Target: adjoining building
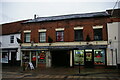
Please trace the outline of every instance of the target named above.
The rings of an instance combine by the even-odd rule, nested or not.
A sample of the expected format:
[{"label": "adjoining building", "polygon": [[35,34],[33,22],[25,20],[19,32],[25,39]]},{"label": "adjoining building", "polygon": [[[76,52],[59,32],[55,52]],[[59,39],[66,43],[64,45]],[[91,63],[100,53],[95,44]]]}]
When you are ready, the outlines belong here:
[{"label": "adjoining building", "polygon": [[119,50],[120,40],[119,34],[120,26],[120,9],[117,9],[113,10],[107,10],[109,14],[111,14],[110,20],[109,18],[107,25],[108,33],[108,53],[109,53],[107,57],[108,63],[106,63],[110,66],[113,66],[119,68],[120,68],[120,48]]},{"label": "adjoining building", "polygon": [[77,14],[66,15],[47,17],[38,17],[34,19],[24,22],[23,24],[21,36],[21,40],[23,41],[21,48],[21,55],[22,53],[21,60],[21,65],[26,64],[29,62],[32,62],[35,67],[43,67],[62,66],[72,67],[80,63],[80,64],[86,67],[103,66],[107,66],[108,64],[107,55],[109,54],[107,50],[108,43],[107,24],[107,20],[109,19],[110,15],[106,12],[94,12],[96,13]]},{"label": "adjoining building", "polygon": [[2,58],[1,57],[0,61],[4,67],[4,65],[12,65],[17,66],[15,65],[20,65],[21,60],[19,59],[21,59],[20,56],[21,56],[20,51],[20,46],[17,41],[17,38],[20,39],[21,33],[22,24],[21,23],[25,21],[28,21],[26,20],[22,20],[24,21],[20,21],[8,23],[2,24],[1,27],[2,31],[1,29],[2,33],[2,35],[0,35],[1,42],[0,43],[1,54]]}]

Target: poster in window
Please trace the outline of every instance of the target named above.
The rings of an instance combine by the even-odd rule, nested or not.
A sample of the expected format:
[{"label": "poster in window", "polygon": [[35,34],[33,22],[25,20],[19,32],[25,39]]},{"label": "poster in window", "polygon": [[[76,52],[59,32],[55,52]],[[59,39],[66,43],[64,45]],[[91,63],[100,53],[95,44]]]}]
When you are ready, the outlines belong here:
[{"label": "poster in window", "polygon": [[57,41],[63,41],[63,32],[57,32]]}]

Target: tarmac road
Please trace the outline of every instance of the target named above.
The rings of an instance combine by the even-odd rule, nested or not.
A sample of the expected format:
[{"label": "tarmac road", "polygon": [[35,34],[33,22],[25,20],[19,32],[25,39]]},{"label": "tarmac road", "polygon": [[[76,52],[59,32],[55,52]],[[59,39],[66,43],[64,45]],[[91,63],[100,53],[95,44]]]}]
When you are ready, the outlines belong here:
[{"label": "tarmac road", "polygon": [[56,68],[40,69],[31,70],[21,71],[22,70],[18,67],[19,68],[12,67],[11,69],[10,67],[6,68],[4,67],[2,74],[2,80],[120,80],[120,70],[118,69],[81,69],[80,75],[78,72],[78,67],[76,68],[63,68],[65,67],[60,68]]}]

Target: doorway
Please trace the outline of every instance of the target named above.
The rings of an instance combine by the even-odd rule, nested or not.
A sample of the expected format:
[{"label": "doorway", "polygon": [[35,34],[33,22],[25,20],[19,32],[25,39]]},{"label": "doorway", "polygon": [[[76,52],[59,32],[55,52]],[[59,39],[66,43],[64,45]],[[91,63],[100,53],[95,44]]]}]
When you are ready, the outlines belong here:
[{"label": "doorway", "polygon": [[93,50],[85,50],[85,59],[84,57],[85,61],[85,67],[89,68],[94,66],[94,61],[93,54]]},{"label": "doorway", "polygon": [[16,65],[16,52],[11,52],[11,66]]},{"label": "doorway", "polygon": [[69,67],[70,63],[70,56],[69,51],[65,50],[54,50],[56,51],[51,51],[52,55],[51,53],[52,57],[52,66],[55,67]]}]

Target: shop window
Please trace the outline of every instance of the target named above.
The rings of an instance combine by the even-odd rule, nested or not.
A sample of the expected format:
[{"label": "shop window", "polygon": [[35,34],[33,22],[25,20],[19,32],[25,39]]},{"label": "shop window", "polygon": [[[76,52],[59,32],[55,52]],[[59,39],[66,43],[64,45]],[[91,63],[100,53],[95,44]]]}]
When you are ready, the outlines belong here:
[{"label": "shop window", "polygon": [[26,51],[22,53],[24,54],[22,55],[23,57],[23,62],[28,63],[29,61],[29,52]]},{"label": "shop window", "polygon": [[97,65],[105,65],[105,51],[103,50],[94,50],[94,64]]},{"label": "shop window", "polygon": [[6,52],[2,52],[2,63],[8,63],[8,53]]},{"label": "shop window", "polygon": [[98,40],[96,41],[102,40],[102,28],[98,28],[100,29],[94,29],[94,40]]},{"label": "shop window", "polygon": [[14,43],[14,36],[10,36],[10,43]]},{"label": "shop window", "polygon": [[46,42],[46,32],[40,32],[39,34],[39,38],[40,42]]},{"label": "shop window", "polygon": [[24,42],[29,43],[30,41],[30,33],[24,33]]},{"label": "shop window", "polygon": [[74,32],[75,37],[75,41],[82,41],[83,39],[83,30],[81,28],[80,30],[76,30],[74,31],[75,33]]},{"label": "shop window", "polygon": [[79,64],[79,61],[81,65],[84,65],[84,50],[74,50],[74,64],[77,65]]},{"label": "shop window", "polygon": [[38,56],[38,63],[46,63],[46,58],[45,51],[39,51]]},{"label": "shop window", "polygon": [[57,31],[56,34],[56,40],[57,42],[61,42],[64,41],[64,32],[62,31]]}]

